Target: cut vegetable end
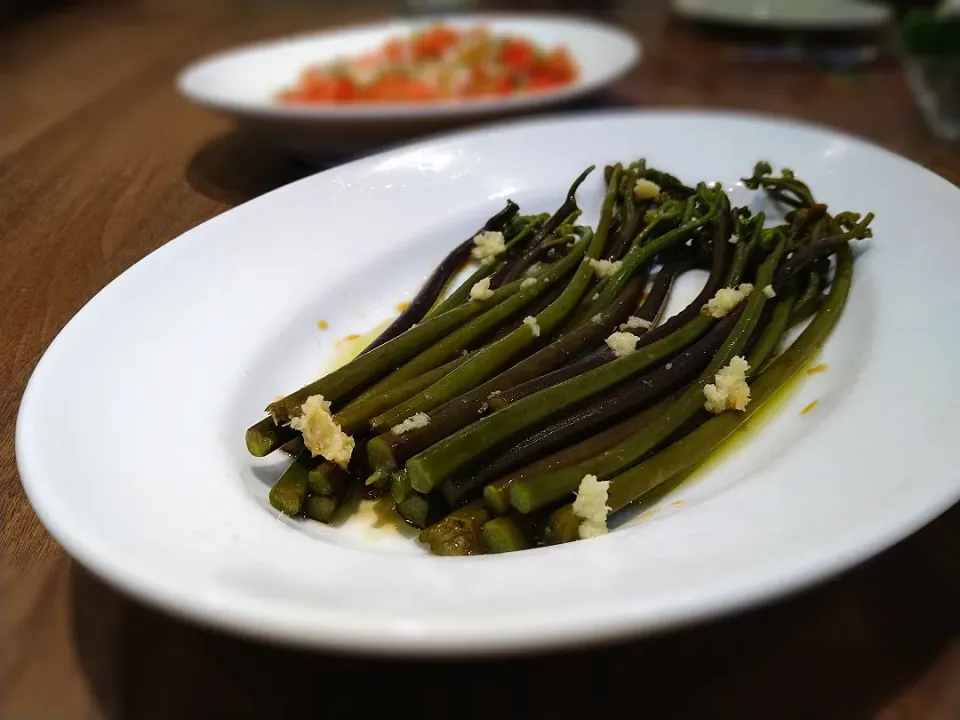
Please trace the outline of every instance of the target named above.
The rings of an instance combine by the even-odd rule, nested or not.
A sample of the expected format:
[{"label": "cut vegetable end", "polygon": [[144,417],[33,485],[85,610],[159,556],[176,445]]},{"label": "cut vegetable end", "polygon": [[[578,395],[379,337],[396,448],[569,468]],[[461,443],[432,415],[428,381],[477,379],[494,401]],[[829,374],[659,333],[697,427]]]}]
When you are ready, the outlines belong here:
[{"label": "cut vegetable end", "polygon": [[398,503],[396,507],[397,512],[405,521],[421,530],[427,527],[435,518],[435,513],[428,498],[418,495],[412,495],[402,502]]},{"label": "cut vegetable end", "polygon": [[399,469],[392,451],[388,443],[382,438],[378,436],[371,439],[367,444],[366,449],[368,462],[371,467],[386,472],[393,472]]},{"label": "cut vegetable end", "polygon": [[498,517],[485,523],[482,528],[482,534],[486,550],[491,553],[502,553],[528,549],[531,545],[513,521],[505,517]]},{"label": "cut vegetable end", "polygon": [[315,495],[330,497],[337,493],[346,483],[349,478],[348,473],[337,466],[326,463],[322,463],[310,471],[307,478],[309,490]]},{"label": "cut vegetable end", "polygon": [[537,503],[533,493],[529,487],[520,482],[513,484],[509,489],[509,495],[510,503],[514,509],[523,514],[528,514],[543,506],[544,503]]},{"label": "cut vegetable end", "polygon": [[388,480],[388,476],[387,472],[378,469],[365,479],[365,486],[381,485]]},{"label": "cut vegetable end", "polygon": [[271,453],[283,444],[275,433],[265,433],[256,425],[246,430],[245,439],[247,449],[250,454],[255,457],[264,457]]},{"label": "cut vegetable end", "polygon": [[414,492],[409,480],[407,473],[401,471],[391,474],[390,489],[391,495],[396,503],[400,503],[409,498]]},{"label": "cut vegetable end", "polygon": [[510,488],[510,500],[513,507],[523,514],[529,514],[563,499],[576,491],[582,477],[583,473],[571,472],[569,468],[557,471],[548,486],[542,483],[542,475],[515,481]]},{"label": "cut vegetable end", "polygon": [[503,515],[511,511],[509,486],[494,482],[489,484],[484,488],[483,495],[484,500],[495,514],[499,515]]},{"label": "cut vegetable end", "polygon": [[304,499],[303,494],[297,491],[297,489],[288,487],[274,486],[269,493],[269,500],[272,507],[281,512],[289,516],[294,516],[298,514],[302,507]]},{"label": "cut vegetable end", "polygon": [[411,486],[418,492],[423,493],[427,493],[433,490],[438,481],[422,468],[416,458],[411,458],[407,462],[405,467],[409,475]]},{"label": "cut vegetable end", "polygon": [[580,519],[573,512],[571,503],[557,509],[551,514],[545,538],[548,544],[561,544],[577,540],[579,536]]},{"label": "cut vegetable end", "polygon": [[306,499],[303,506],[303,511],[306,516],[317,521],[325,523],[329,523],[333,518],[339,505],[338,499],[334,497],[312,496]]}]

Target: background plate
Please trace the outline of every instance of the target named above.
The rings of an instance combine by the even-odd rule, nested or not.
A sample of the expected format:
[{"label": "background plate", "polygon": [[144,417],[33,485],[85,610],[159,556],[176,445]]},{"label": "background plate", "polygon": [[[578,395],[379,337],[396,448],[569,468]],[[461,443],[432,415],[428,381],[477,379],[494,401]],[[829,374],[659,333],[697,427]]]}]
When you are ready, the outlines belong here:
[{"label": "background plate", "polygon": [[[598,90],[629,71],[639,61],[641,50],[637,40],[618,28],[587,19],[542,15],[471,14],[384,22],[298,36],[234,49],[202,60],[183,71],[178,79],[178,88],[188,99],[234,116],[277,145],[310,156],[325,153],[344,154],[362,148],[395,143],[399,140],[497,116],[514,115],[573,100]],[[506,98],[478,99],[452,103],[321,106],[293,106],[276,104],[274,96],[281,89],[294,83],[304,67],[376,48],[393,35],[406,34],[438,20],[462,29],[484,24],[496,33],[520,34],[546,46],[566,45],[580,68],[580,78],[570,86],[550,92],[523,94]]]},{"label": "background plate", "polygon": [[878,28],[888,21],[892,14],[890,8],[878,3],[852,0],[674,0],[672,6],[675,12],[694,20],[738,26],[790,30],[852,31]]}]

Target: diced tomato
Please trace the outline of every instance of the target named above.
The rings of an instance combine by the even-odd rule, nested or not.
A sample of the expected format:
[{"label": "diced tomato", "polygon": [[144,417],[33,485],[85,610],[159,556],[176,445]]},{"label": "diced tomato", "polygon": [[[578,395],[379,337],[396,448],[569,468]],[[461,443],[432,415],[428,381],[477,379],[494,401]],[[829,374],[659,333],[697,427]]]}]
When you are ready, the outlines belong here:
[{"label": "diced tomato", "polygon": [[545,90],[568,84],[577,77],[577,66],[565,48],[545,50],[524,37],[492,36],[487,29],[480,26],[462,31],[438,23],[415,36],[390,38],[379,49],[305,71],[295,87],[277,95],[280,102],[327,104],[397,102],[426,102],[473,97],[507,96],[519,93]]},{"label": "diced tomato", "polygon": [[438,99],[438,95],[437,91],[425,82],[411,78],[408,83],[407,94],[406,101],[425,101]]},{"label": "diced tomato", "polygon": [[305,77],[301,87],[287,95],[286,100],[294,102],[319,102],[324,103],[347,102],[353,101],[356,97],[356,88],[350,79],[344,76],[339,76],[315,74]]},{"label": "diced tomato", "polygon": [[510,77],[506,75],[502,75],[493,82],[493,90],[494,94],[504,96],[512,94],[514,90],[514,85]]},{"label": "diced tomato", "polygon": [[402,76],[386,74],[382,76],[369,85],[366,89],[365,95],[368,99],[376,101],[397,101],[403,99],[405,80]]},{"label": "diced tomato", "polygon": [[395,73],[389,73],[382,76],[367,88],[366,95],[367,99],[378,102],[401,102],[422,101],[436,98],[436,93],[432,88],[422,81]]},{"label": "diced tomato", "polygon": [[477,97],[502,96],[510,95],[515,92],[515,88],[510,76],[505,74],[484,77],[479,81],[474,83],[471,87],[470,96]]},{"label": "diced tomato", "polygon": [[569,54],[565,48],[558,48],[547,55],[543,64],[544,69],[556,80],[564,83],[572,81],[576,76],[576,68]]},{"label": "diced tomato", "polygon": [[536,55],[534,48],[527,41],[517,38],[510,38],[502,43],[500,55],[500,60],[509,67],[521,70],[527,70],[533,67],[535,63]]},{"label": "diced tomato", "polygon": [[405,54],[405,43],[400,40],[391,40],[384,46],[383,54],[385,58],[391,61],[398,61],[402,60]]},{"label": "diced tomato", "polygon": [[554,77],[548,71],[538,68],[531,73],[528,80],[528,86],[531,90],[540,91],[548,89],[558,84]]},{"label": "diced tomato", "polygon": [[416,38],[413,43],[413,54],[415,58],[420,59],[439,57],[449,48],[458,42],[460,35],[458,31],[443,25],[435,25]]},{"label": "diced tomato", "polygon": [[479,65],[475,65],[469,68],[469,79],[464,90],[464,94],[468,96],[475,96],[484,93],[484,89],[488,86],[490,80],[487,75],[485,68]]}]

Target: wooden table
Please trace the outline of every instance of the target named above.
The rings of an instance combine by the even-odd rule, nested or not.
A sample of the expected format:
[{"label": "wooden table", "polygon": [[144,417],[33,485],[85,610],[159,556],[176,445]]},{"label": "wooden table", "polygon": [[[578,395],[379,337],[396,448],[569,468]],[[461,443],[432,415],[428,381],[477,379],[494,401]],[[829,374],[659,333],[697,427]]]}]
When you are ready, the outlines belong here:
[{"label": "wooden table", "polygon": [[[303,707],[356,713],[401,703],[423,714],[478,713],[504,702],[534,718],[578,709],[597,717],[625,706],[646,717],[827,718],[960,718],[960,506],[885,554],[841,577],[789,600],[725,620],[617,647],[500,662],[405,664],[290,652],[234,639],[183,623],[122,597],[71,561],[38,523],[20,488],[14,460],[14,417],[26,380],[47,344],[77,310],[116,275],[158,246],[219,212],[312,171],[308,167],[233,131],[229,122],[181,100],[171,82],[179,67],[205,53],[262,37],[384,15],[384,8],[263,3],[159,1],[85,4],[8,31],[1,44],[3,113],[0,224],[0,474],[3,544],[0,608],[4,620],[0,646],[0,714],[6,718],[103,718],[272,717]],[[794,65],[753,65],[738,61],[725,44],[691,35],[654,4],[613,3],[613,19],[643,35],[646,61],[602,102],[669,106],[743,108],[807,119],[852,131],[914,159],[955,182],[960,181],[960,149],[933,141],[922,125],[897,64],[885,61],[853,80]],[[433,688],[410,703],[411,686]]]}]

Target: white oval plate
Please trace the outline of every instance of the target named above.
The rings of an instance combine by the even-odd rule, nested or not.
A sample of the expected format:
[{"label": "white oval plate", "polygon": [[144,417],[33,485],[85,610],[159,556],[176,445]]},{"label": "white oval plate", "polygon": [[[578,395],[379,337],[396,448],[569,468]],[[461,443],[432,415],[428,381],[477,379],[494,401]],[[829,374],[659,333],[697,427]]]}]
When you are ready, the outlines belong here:
[{"label": "white oval plate", "polygon": [[860,30],[882,26],[890,19],[890,8],[877,3],[858,0],[749,0],[673,0],[674,11],[693,20],[751,27],[816,30]]},{"label": "white oval plate", "polygon": [[749,27],[764,28],[849,31],[876,28],[888,22],[892,14],[889,7],[873,2],[856,0],[673,0],[674,11],[693,20]]},{"label": "white oval plate", "polygon": [[[182,72],[177,80],[180,91],[193,101],[234,116],[257,129],[277,145],[308,155],[327,152],[344,153],[498,116],[516,114],[566,102],[598,90],[629,71],[640,60],[640,43],[620,29],[586,19],[544,15],[468,14],[417,20],[398,20],[310,34],[238,48],[203,59]],[[391,36],[408,33],[438,20],[461,29],[484,25],[496,33],[520,34],[546,46],[566,45],[580,68],[579,80],[567,87],[551,92],[521,94],[512,97],[429,104],[394,104],[323,106],[294,106],[278,104],[273,97],[280,90],[296,82],[302,70],[310,65],[375,49]]]},{"label": "white oval plate", "polygon": [[[954,368],[958,348],[960,190],[925,169],[858,139],[795,123],[724,114],[635,112],[516,124],[445,137],[343,165],[284,187],[203,223],[150,255],[106,287],[64,328],[39,363],[22,400],[16,435],[17,458],[25,489],[42,521],[66,550],[103,577],[144,601],[209,624],[276,641],[379,652],[462,653],[540,647],[647,633],[768,600],[847,568],[914,531],[958,500],[960,485],[954,454],[960,377]],[[414,289],[444,253],[512,197],[528,212],[552,209],[584,166],[643,157],[688,181],[721,180],[741,203],[749,196],[736,182],[760,157],[794,168],[832,208],[876,212],[875,238],[862,245],[848,308],[822,355],[829,371],[813,376],[737,449],[628,525],[596,540],[504,556],[435,559],[411,542],[352,525],[341,529],[279,517],[267,506],[268,487],[281,471],[281,458],[255,461],[245,453],[243,433],[268,401],[315,376],[332,356],[334,338],[373,326]],[[602,192],[596,175],[580,192],[588,220],[594,223]],[[799,410],[816,398],[817,408],[800,417]]]}]

